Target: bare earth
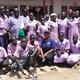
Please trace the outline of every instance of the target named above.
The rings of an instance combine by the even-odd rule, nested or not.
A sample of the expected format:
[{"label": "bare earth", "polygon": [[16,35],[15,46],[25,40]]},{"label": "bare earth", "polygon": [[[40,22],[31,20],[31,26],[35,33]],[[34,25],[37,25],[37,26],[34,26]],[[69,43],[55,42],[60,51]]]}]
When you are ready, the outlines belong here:
[{"label": "bare earth", "polygon": [[[38,79],[36,80],[80,80],[80,73],[78,69],[65,68],[61,68],[60,67],[61,71],[53,70],[49,72],[47,72],[43,74],[38,75]],[[33,80],[31,79],[25,79],[25,77],[21,72],[20,75],[16,76],[18,75],[11,76],[11,75],[10,71],[9,73],[6,74],[8,75],[1,75],[2,80]]]}]

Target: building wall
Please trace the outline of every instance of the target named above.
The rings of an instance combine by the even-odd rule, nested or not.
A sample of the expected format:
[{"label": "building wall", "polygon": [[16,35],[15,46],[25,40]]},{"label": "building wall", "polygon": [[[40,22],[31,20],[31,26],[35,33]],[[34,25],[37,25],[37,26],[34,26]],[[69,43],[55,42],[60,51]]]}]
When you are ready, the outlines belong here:
[{"label": "building wall", "polygon": [[[43,4],[43,0],[0,0],[0,4],[3,5],[19,5],[17,4],[22,5],[30,5],[34,6],[37,5],[35,6],[39,5],[42,6]],[[50,0],[46,0],[46,5],[49,5],[50,4]]]},{"label": "building wall", "polygon": [[[43,0],[0,0],[0,5],[8,5],[9,7],[9,5],[13,6],[16,5],[20,6],[20,5],[33,6],[43,6]],[[68,6],[69,9],[69,6],[80,6],[80,0],[53,0],[53,6],[54,12],[59,13],[61,12],[61,6]],[[49,8],[52,3],[51,4],[51,0],[46,0],[46,4],[48,7],[47,6],[48,12],[49,14]]]},{"label": "building wall", "polygon": [[80,0],[54,0],[54,5],[53,3],[54,7],[54,12],[59,13],[61,12],[61,7],[63,6],[67,6],[68,10],[70,6],[74,6],[75,7],[80,6]]}]

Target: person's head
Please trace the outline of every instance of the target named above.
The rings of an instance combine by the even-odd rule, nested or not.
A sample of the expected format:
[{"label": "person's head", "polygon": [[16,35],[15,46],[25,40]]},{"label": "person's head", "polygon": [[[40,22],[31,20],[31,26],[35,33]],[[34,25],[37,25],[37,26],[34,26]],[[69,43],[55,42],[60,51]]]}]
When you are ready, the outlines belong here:
[{"label": "person's head", "polygon": [[58,14],[58,19],[61,19],[61,13]]},{"label": "person's head", "polygon": [[13,36],[11,39],[12,44],[16,46],[17,45],[17,41],[16,37]]},{"label": "person's head", "polygon": [[61,15],[61,19],[65,19],[66,17],[66,12],[62,12]]},{"label": "person's head", "polygon": [[30,20],[33,20],[34,18],[34,17],[33,13],[30,13],[29,16]]},{"label": "person's head", "polygon": [[51,21],[54,21],[55,23],[57,16],[57,14],[56,13],[52,13],[50,16]]},{"label": "person's head", "polygon": [[73,10],[71,9],[69,9],[68,12],[69,17],[71,17],[73,12]]},{"label": "person's head", "polygon": [[73,12],[72,14],[72,18],[73,20],[76,16],[76,12]]},{"label": "person's head", "polygon": [[23,15],[25,18],[28,14],[28,10],[25,8],[22,13],[23,13]]},{"label": "person's head", "polygon": [[19,12],[18,8],[15,8],[14,11],[14,15],[17,19],[19,16]]},{"label": "person's head", "polygon": [[73,43],[76,44],[78,40],[78,36],[79,35],[75,34],[73,36]]},{"label": "person's head", "polygon": [[40,21],[43,26],[45,21],[44,18],[41,18],[41,21]]},{"label": "person's head", "polygon": [[4,10],[5,12],[4,7],[5,6],[0,6],[0,16],[4,17],[2,16],[4,16]]},{"label": "person's head", "polygon": [[80,13],[77,9],[76,14],[76,18],[78,18]]},{"label": "person's head", "polygon": [[27,38],[22,38],[21,41],[21,46],[22,48],[26,48],[26,47],[28,40]]},{"label": "person's head", "polygon": [[11,10],[7,9],[6,8],[5,13],[7,16],[8,18],[10,15],[10,11]]},{"label": "person's head", "polygon": [[48,21],[49,19],[49,15],[48,14],[44,16],[45,21]]},{"label": "person's head", "polygon": [[64,33],[62,32],[60,32],[58,37],[61,42],[64,40]]},{"label": "person's head", "polygon": [[36,36],[33,34],[30,35],[30,40],[31,44],[35,44],[34,43],[36,39]]},{"label": "person's head", "polygon": [[47,29],[44,33],[44,35],[45,39],[49,39],[50,37],[50,31],[48,30]]}]

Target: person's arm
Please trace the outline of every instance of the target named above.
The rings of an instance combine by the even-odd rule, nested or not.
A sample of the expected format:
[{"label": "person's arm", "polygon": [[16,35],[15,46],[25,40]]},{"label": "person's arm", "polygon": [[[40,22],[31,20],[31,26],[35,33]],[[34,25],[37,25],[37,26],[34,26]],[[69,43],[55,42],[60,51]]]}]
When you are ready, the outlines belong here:
[{"label": "person's arm", "polygon": [[36,35],[37,35],[43,39],[46,38],[44,36],[37,32],[36,31]]}]

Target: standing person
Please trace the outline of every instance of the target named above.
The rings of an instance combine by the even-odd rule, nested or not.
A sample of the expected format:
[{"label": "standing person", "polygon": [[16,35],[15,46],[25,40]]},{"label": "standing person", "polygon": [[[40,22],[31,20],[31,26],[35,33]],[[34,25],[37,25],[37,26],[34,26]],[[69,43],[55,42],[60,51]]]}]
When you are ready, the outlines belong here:
[{"label": "standing person", "polygon": [[50,18],[50,17],[47,13],[44,17],[44,21],[46,21],[44,23],[47,28],[49,26]]},{"label": "standing person", "polygon": [[74,34],[73,37],[73,42],[69,45],[71,45],[71,51],[69,56],[67,60],[67,63],[71,65],[73,65],[79,61],[80,59],[80,42],[77,34]]},{"label": "standing person", "polygon": [[0,46],[4,47],[6,50],[7,44],[6,39],[8,39],[4,36],[7,34],[8,26],[6,22],[6,19],[4,13],[2,9],[0,9]]},{"label": "standing person", "polygon": [[75,17],[75,12],[72,13],[72,17],[73,18],[69,19],[68,23],[69,31],[69,37],[68,35],[70,42],[73,42],[73,34],[77,34],[79,37],[79,30],[78,26],[79,28],[79,23],[77,19]]},{"label": "standing person", "polygon": [[38,38],[38,41],[41,42],[44,37],[44,33],[47,29],[48,31],[48,27],[45,23],[45,21],[43,17],[41,21],[38,25],[37,34],[36,34]]},{"label": "standing person", "polygon": [[56,13],[52,13],[50,17],[51,20],[49,24],[49,29],[51,32],[51,36],[50,34],[51,38],[51,39],[56,40],[54,41],[58,40],[58,24],[56,20]]},{"label": "standing person", "polygon": [[36,36],[36,26],[38,22],[38,21],[34,19],[34,17],[33,13],[30,13],[29,16],[29,20],[26,21],[26,28],[28,32],[27,34],[28,38],[30,38],[30,34],[35,34]]},{"label": "standing person", "polygon": [[73,10],[71,9],[69,9],[68,12],[67,16],[69,20],[70,19],[72,18],[72,16]]},{"label": "standing person", "polygon": [[19,15],[19,11],[16,7],[14,10],[14,14],[11,18],[10,16],[9,26],[11,31],[11,35],[13,35],[17,38],[19,38],[19,35],[18,37],[19,33],[19,32],[21,28],[22,22],[24,24],[22,19]]},{"label": "standing person", "polygon": [[54,63],[58,64],[65,63],[65,60],[66,62],[69,54],[70,46],[69,40],[64,38],[64,33],[60,32],[62,33],[59,33],[59,40],[57,42],[57,52],[55,56],[54,57]]},{"label": "standing person", "polygon": [[66,18],[66,14],[67,13],[63,12],[61,14],[61,20],[58,21],[58,27],[59,33],[62,32],[64,33],[64,37],[67,38],[67,30],[66,30],[68,26],[68,19]]}]

